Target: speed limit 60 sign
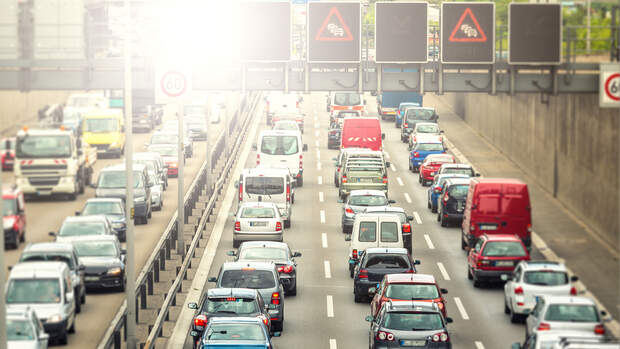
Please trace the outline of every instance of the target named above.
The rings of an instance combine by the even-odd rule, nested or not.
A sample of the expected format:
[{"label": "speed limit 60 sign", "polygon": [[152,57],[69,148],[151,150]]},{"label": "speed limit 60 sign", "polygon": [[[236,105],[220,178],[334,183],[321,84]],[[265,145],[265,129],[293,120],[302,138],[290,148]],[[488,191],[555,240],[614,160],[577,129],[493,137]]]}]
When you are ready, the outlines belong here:
[{"label": "speed limit 60 sign", "polygon": [[163,104],[177,102],[187,98],[191,95],[192,86],[191,79],[191,74],[186,70],[168,66],[164,66],[156,68],[155,91],[155,99],[157,104]]},{"label": "speed limit 60 sign", "polygon": [[602,108],[616,108],[620,107],[620,65],[611,63],[601,63],[600,66],[599,89],[599,106]]}]

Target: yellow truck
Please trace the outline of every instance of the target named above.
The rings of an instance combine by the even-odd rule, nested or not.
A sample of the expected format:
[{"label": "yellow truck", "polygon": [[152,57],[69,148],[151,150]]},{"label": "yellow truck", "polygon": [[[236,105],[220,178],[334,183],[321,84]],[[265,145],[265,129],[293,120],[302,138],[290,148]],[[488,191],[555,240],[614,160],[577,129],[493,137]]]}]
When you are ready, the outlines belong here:
[{"label": "yellow truck", "polygon": [[119,109],[99,109],[88,112],[83,115],[83,132],[82,137],[84,141],[97,149],[98,154],[111,154],[119,159],[124,152],[125,144],[124,121],[123,111]]}]

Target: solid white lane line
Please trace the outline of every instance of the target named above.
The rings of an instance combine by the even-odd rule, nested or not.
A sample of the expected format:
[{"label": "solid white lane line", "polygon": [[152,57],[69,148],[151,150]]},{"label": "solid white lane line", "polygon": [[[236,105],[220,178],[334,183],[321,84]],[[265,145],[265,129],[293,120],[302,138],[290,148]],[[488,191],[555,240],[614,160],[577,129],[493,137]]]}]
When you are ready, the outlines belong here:
[{"label": "solid white lane line", "polygon": [[414,211],[413,214],[417,224],[422,224],[421,218],[420,217],[418,213],[416,212],[418,211]]},{"label": "solid white lane line", "polygon": [[317,162],[317,170],[321,170],[321,162]]},{"label": "solid white lane line", "polygon": [[454,297],[454,301],[460,313],[463,320],[469,320],[469,317],[459,297]]},{"label": "solid white lane line", "polygon": [[474,342],[477,349],[485,349],[485,347],[482,342],[478,341],[476,341]]},{"label": "solid white lane line", "polygon": [[451,280],[449,275],[446,269],[443,264],[444,263],[438,262],[437,261],[437,265],[444,280],[449,281]]},{"label": "solid white lane line", "polygon": [[320,212],[320,222],[323,224],[325,224],[326,220],[325,219],[325,212],[326,211],[322,210]]},{"label": "solid white lane line", "polygon": [[397,181],[400,186],[403,186],[404,184],[401,178],[399,177],[397,177]]},{"label": "solid white lane line", "polygon": [[337,343],[336,339],[329,339],[329,349],[337,349]]},{"label": "solid white lane line", "polygon": [[324,261],[324,268],[325,278],[329,279],[330,277],[331,279],[331,269],[330,262],[328,261]]},{"label": "solid white lane line", "polygon": [[324,201],[324,196],[323,192],[319,192],[319,201],[322,202]]},{"label": "solid white lane line", "polygon": [[334,313],[333,298],[331,295],[327,295],[326,297],[327,303],[327,317],[333,318],[334,317]]},{"label": "solid white lane line", "polygon": [[322,185],[322,176],[318,176],[317,181],[319,185]]},{"label": "solid white lane line", "polygon": [[319,141],[320,140],[316,140],[315,142],[315,146],[318,147],[320,146]]},{"label": "solid white lane line", "polygon": [[322,233],[322,246],[323,248],[327,248],[328,246],[328,242],[326,233]]},{"label": "solid white lane line", "polygon": [[315,132],[315,136],[318,137],[319,137],[320,133],[319,130],[316,130]]},{"label": "solid white lane line", "polygon": [[424,234],[424,237],[429,248],[430,250],[435,249],[433,242],[431,240],[429,235],[428,234]]},{"label": "solid white lane line", "polygon": [[390,165],[391,170],[395,172],[397,171],[397,170],[394,164],[392,162]]},{"label": "solid white lane line", "polygon": [[407,203],[411,204],[412,202],[412,201],[408,193],[404,193],[404,196],[407,202]]}]

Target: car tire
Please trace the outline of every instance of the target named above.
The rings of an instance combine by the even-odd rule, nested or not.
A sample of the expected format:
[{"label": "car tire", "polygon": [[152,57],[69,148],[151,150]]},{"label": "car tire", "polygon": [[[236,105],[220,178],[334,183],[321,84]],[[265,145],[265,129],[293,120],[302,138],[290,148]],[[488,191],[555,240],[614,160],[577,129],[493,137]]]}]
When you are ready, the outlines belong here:
[{"label": "car tire", "polygon": [[288,220],[284,220],[284,228],[288,229],[289,228],[291,227],[291,223],[290,219]]},{"label": "car tire", "polygon": [[352,265],[350,263],[349,266],[349,275],[351,279],[354,277],[354,269]]},{"label": "car tire", "polygon": [[410,161],[408,163],[408,167],[411,172],[413,172],[413,168]]},{"label": "car tire", "polygon": [[76,332],[75,325],[76,327],[76,317],[74,316],[73,322],[71,326],[68,331],[68,333],[72,333],[72,334]]},{"label": "car tire", "polygon": [[510,319],[511,323],[515,324],[523,322],[522,321],[522,317],[518,314],[514,313],[513,311],[509,309],[510,317]]},{"label": "car tire", "polygon": [[[152,218],[152,210],[151,208],[148,212],[147,216],[147,220],[148,219]],[[146,225],[146,222],[145,223]]]},{"label": "car tire", "polygon": [[467,276],[468,280],[473,280],[473,276],[471,271],[471,267],[470,269],[468,265],[467,270]]},{"label": "car tire", "polygon": [[421,185],[423,181],[422,182],[422,177],[420,173],[418,177],[418,181]]},{"label": "car tire", "polygon": [[354,302],[357,303],[362,303],[363,301],[363,297],[360,295],[355,291],[354,292]]},{"label": "car tire", "polygon": [[296,284],[291,290],[286,293],[287,296],[296,296],[297,292],[297,289]]},{"label": "car tire", "polygon": [[118,287],[118,291],[120,292],[124,292],[126,288],[126,280],[124,277],[123,279],[120,286]]},{"label": "car tire", "polygon": [[440,223],[441,227],[446,227],[448,226],[448,222],[447,221],[443,215],[439,215],[440,217]]},{"label": "car tire", "polygon": [[482,283],[480,280],[479,281],[475,275],[473,275],[473,284],[474,288],[480,288]]},{"label": "car tire", "polygon": [[334,176],[334,183],[335,187],[339,188],[337,187],[339,187],[339,183],[336,176]]},{"label": "car tire", "polygon": [[57,343],[61,345],[67,345],[68,343],[68,334],[66,330],[57,338]]},{"label": "car tire", "polygon": [[272,322],[272,327],[274,332],[282,332],[283,330],[283,320],[281,321],[276,321]]},{"label": "car tire", "polygon": [[19,241],[21,242],[25,242],[26,231],[23,231],[21,236],[20,237]]},{"label": "car tire", "polygon": [[504,313],[506,314],[510,314],[511,312],[508,306],[507,300],[505,298],[504,305]]},{"label": "car tire", "polygon": [[467,245],[464,240],[463,237],[463,233],[461,230],[461,239],[460,237],[461,243],[461,249],[464,250],[466,249]]},{"label": "car tire", "polygon": [[436,210],[437,215],[436,216],[437,221],[440,222],[441,222],[441,212],[438,210]]},{"label": "car tire", "polygon": [[[75,310],[76,314],[81,313],[81,299],[76,299],[75,306],[76,306]],[[77,289],[74,292],[75,295],[78,295],[79,293]]]},{"label": "car tire", "polygon": [[81,304],[85,304],[86,302],[86,292],[85,289],[80,298],[80,302]]},{"label": "car tire", "polygon": [[297,181],[296,183],[298,187],[302,187],[303,185],[303,175],[299,177],[297,177]]},{"label": "car tire", "polygon": [[234,240],[233,238],[232,246],[233,244],[233,248],[238,248],[240,244],[240,243],[238,240]]}]

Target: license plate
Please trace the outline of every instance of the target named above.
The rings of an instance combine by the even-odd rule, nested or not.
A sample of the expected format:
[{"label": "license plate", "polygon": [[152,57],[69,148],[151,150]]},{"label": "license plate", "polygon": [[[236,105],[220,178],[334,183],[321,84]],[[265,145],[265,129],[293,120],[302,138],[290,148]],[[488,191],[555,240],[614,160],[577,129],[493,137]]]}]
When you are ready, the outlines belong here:
[{"label": "license plate", "polygon": [[134,218],[135,212],[135,208],[133,207],[131,207],[131,211],[130,214],[131,218]]},{"label": "license plate", "polygon": [[45,190],[41,191],[37,191],[37,195],[42,196],[47,196],[51,195],[51,191],[49,190]]},{"label": "license plate", "polygon": [[267,225],[267,222],[250,222],[250,226],[253,227],[257,227],[261,226],[262,227]]},{"label": "license plate", "polygon": [[480,225],[480,230],[495,230],[497,229],[497,225]]},{"label": "license plate", "polygon": [[358,178],[358,182],[367,183],[372,183],[372,178]]},{"label": "license plate", "polygon": [[496,261],[495,265],[499,267],[502,267],[513,266],[513,261]]},{"label": "license plate", "polygon": [[426,341],[424,340],[401,340],[400,343],[401,346],[424,346],[426,345]]},{"label": "license plate", "polygon": [[86,276],[85,279],[85,281],[98,281],[99,279],[99,277],[95,276]]}]

